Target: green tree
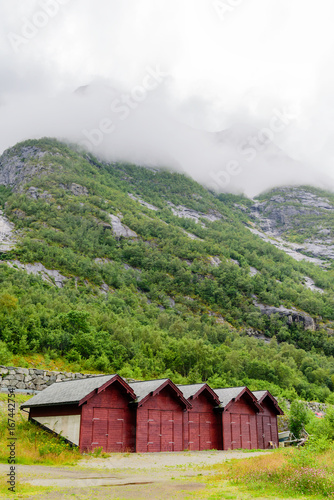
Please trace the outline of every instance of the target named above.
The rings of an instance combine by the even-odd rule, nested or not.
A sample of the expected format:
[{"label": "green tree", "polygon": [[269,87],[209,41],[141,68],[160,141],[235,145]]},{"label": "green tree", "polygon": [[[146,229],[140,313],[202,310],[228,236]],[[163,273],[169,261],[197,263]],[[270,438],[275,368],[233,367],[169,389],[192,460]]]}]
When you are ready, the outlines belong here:
[{"label": "green tree", "polygon": [[304,403],[296,400],[291,403],[290,414],[290,430],[298,440],[301,436],[302,431],[309,420],[309,411]]}]

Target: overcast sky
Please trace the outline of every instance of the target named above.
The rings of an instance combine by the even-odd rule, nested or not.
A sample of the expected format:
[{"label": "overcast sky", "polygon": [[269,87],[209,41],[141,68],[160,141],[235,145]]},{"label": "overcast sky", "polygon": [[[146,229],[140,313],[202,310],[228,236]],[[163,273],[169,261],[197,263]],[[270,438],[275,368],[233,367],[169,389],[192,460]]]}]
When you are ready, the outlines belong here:
[{"label": "overcast sky", "polygon": [[251,196],[276,185],[293,184],[311,184],[334,189],[334,32],[333,28],[334,0],[156,0],[0,0],[0,152],[21,140],[46,136],[52,136],[77,142],[95,154],[111,160],[127,160],[146,165],[165,166],[183,171],[217,191],[243,192]]}]

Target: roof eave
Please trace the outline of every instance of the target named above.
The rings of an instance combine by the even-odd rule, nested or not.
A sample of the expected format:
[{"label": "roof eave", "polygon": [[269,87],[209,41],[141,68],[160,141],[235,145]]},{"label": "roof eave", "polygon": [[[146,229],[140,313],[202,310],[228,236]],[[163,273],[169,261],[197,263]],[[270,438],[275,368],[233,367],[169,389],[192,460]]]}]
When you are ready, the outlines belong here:
[{"label": "roof eave", "polygon": [[142,400],[138,401],[138,407],[142,406],[150,397],[153,397],[161,392],[165,387],[169,385],[170,386],[174,389],[176,393],[179,398],[187,408],[191,408],[192,406],[190,402],[186,399],[184,397],[182,393],[176,385],[169,379],[168,379],[164,382],[156,389],[147,394]]},{"label": "roof eave", "polygon": [[260,405],[264,401],[266,397],[269,397],[273,404],[276,410],[278,415],[284,415],[284,411],[280,408],[276,399],[268,390],[258,401]]},{"label": "roof eave", "polygon": [[75,401],[73,401],[54,403],[48,403],[34,404],[30,405],[28,404],[24,404],[20,405],[21,410],[22,409],[29,408],[46,407],[53,406],[76,405],[80,406],[79,404],[79,400]]},{"label": "roof eave", "polygon": [[251,391],[246,387],[244,387],[237,396],[233,398],[223,407],[223,411],[225,411],[229,409],[229,408],[234,402],[239,400],[245,393],[250,396],[254,405],[258,410],[258,411],[262,413],[264,411],[257,399]]},{"label": "roof eave", "polygon": [[123,386],[133,399],[135,399],[135,395],[133,389],[117,374],[113,376],[113,377],[100,387],[96,388],[79,401],[79,406],[80,406],[85,403],[92,397],[96,394],[98,394],[103,391],[110,385],[116,381],[117,381]]},{"label": "roof eave", "polygon": [[189,396],[193,399],[197,398],[204,390],[207,390],[211,396],[212,396],[215,403],[219,406],[220,401],[218,396],[211,387],[207,384],[205,384],[194,394],[191,396]]}]

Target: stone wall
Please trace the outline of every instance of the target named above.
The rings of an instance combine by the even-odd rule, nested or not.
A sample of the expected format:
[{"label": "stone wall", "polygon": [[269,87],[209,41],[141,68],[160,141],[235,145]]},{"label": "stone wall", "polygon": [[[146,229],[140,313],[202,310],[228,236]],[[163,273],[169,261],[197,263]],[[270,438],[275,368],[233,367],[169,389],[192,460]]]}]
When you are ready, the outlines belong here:
[{"label": "stone wall", "polygon": [[[314,413],[321,413],[321,412],[325,414],[327,409],[329,405],[325,404],[327,403],[321,403],[312,401],[310,402],[304,402],[305,406],[306,404],[307,409],[311,410]],[[290,409],[291,404],[289,400],[285,400],[285,402],[288,412]]]},{"label": "stone wall", "polygon": [[14,367],[7,367],[0,364],[0,389],[5,390],[9,387],[19,390],[32,392],[36,391],[40,391],[52,384],[59,381],[86,378],[94,376],[89,374],[75,373],[52,371]]},{"label": "stone wall", "polygon": [[[89,374],[64,372],[22,368],[18,367],[7,367],[0,364],[0,391],[5,390],[9,387],[16,389],[18,391],[22,390],[23,391],[33,392],[42,390],[54,383],[65,380],[81,379],[95,376],[97,375]],[[327,405],[323,403],[312,402],[305,403],[308,408],[315,413],[320,412],[326,413]],[[290,408],[290,402],[285,399],[285,403],[288,411]],[[127,379],[127,382],[135,382],[135,379]]]}]

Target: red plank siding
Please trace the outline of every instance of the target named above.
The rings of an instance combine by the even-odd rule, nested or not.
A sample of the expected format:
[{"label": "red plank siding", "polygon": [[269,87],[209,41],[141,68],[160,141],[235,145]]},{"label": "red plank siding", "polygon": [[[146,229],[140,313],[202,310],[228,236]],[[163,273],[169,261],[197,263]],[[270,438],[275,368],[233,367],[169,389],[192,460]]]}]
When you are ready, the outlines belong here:
[{"label": "red plank siding", "polygon": [[200,439],[199,421],[200,413],[198,413],[194,412],[194,413],[188,415],[188,446],[189,450],[199,450],[200,448]]},{"label": "red plank siding", "polygon": [[184,433],[185,431],[185,448],[191,450],[222,449],[221,440],[221,415],[215,412],[214,408],[218,405],[207,397],[204,391],[197,398],[188,400],[192,403],[192,408],[188,410],[187,418],[185,418]]},{"label": "red plank siding", "polygon": [[89,451],[101,447],[107,452],[113,452],[134,451],[135,447],[135,411],[128,406],[131,399],[124,389],[116,382],[100,393],[95,395],[86,402],[82,407],[81,429],[80,436],[80,451]]},{"label": "red plank siding", "polygon": [[258,447],[261,449],[268,449],[270,446],[270,442],[271,442],[278,447],[278,435],[277,418],[277,414],[271,404],[265,401],[260,403],[264,411],[262,414],[258,414],[257,418],[258,438]]},{"label": "red plank siding", "polygon": [[183,451],[183,405],[176,399],[172,390],[167,385],[160,393],[153,396],[146,400],[143,404],[137,408],[136,435],[136,452]]},{"label": "red plank siding", "polygon": [[242,397],[231,405],[230,405],[228,410],[224,411],[222,415],[223,448],[224,450],[241,448],[246,449],[254,449],[258,448],[258,441],[256,412],[252,403],[246,397]]},{"label": "red plank siding", "polygon": [[160,439],[161,447],[161,452],[168,451],[173,451],[174,435],[174,428],[175,420],[173,411],[165,411],[160,413],[161,441]]}]

